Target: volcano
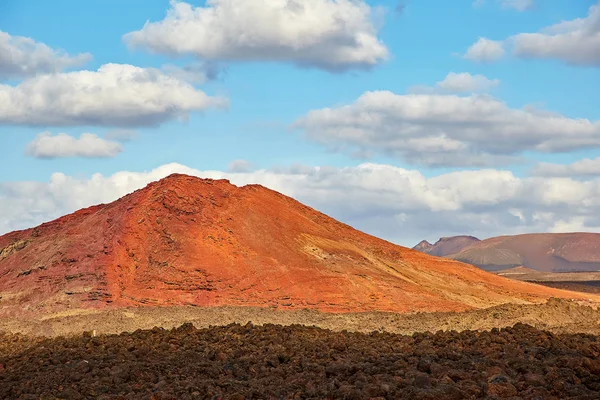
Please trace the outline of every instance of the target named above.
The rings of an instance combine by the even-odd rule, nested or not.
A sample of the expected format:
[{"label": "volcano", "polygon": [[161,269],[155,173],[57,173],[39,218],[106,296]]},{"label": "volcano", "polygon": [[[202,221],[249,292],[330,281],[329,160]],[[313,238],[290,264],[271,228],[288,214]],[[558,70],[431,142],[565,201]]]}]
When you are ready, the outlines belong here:
[{"label": "volcano", "polygon": [[585,295],[510,280],[457,261],[438,258],[396,245],[358,231],[288,197],[258,185],[235,186],[226,180],[211,180],[176,174],[151,184],[112,203],[90,207],[31,229],[11,233],[0,237],[0,315],[67,313],[73,310],[139,306],[191,305],[196,306],[255,306],[285,309],[310,308],[331,312],[374,311],[412,312],[417,311],[457,311],[506,303],[540,302],[550,297],[591,298]]}]

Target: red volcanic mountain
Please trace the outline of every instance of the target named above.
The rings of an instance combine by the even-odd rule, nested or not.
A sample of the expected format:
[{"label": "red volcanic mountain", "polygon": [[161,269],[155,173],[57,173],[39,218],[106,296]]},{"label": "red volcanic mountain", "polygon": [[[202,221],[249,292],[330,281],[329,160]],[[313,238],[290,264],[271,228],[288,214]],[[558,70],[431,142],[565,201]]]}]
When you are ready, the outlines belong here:
[{"label": "red volcanic mountain", "polygon": [[[450,250],[436,255],[442,256],[475,265],[490,271],[502,270],[518,266],[524,266],[538,271],[555,272],[600,271],[600,234],[592,233],[546,233],[542,234],[526,234],[510,236],[502,236],[474,242],[455,251]],[[463,241],[464,236],[458,236],[447,240]],[[420,250],[430,254],[435,254],[430,250]]]},{"label": "red volcanic mountain", "polygon": [[356,230],[279,193],[257,185],[237,187],[224,180],[201,179],[183,175],[172,175],[111,203],[87,208],[32,229],[10,233],[0,238],[0,315],[17,315],[24,312],[48,314],[76,309],[161,305],[185,305],[208,306],[227,305],[293,308],[307,307],[328,311],[356,311],[379,310],[403,312],[422,311],[462,310],[508,302],[541,301],[551,296],[578,298],[592,297],[506,279],[456,261],[434,257],[392,244]]}]

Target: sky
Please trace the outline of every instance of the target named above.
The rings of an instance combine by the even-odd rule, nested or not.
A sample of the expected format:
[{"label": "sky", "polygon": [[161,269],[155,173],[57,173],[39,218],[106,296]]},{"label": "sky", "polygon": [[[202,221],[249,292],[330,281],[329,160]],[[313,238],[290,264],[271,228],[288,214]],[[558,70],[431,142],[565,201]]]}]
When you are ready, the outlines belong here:
[{"label": "sky", "polygon": [[600,231],[600,3],[596,0],[285,0],[209,0],[205,1],[125,0],[51,1],[3,0],[0,6],[0,234],[37,225],[93,204],[109,202],[175,172],[207,178],[228,179],[237,186],[255,182],[290,196],[356,228],[398,244],[411,247],[423,239],[435,242],[439,237],[466,234],[482,237],[533,232]]}]

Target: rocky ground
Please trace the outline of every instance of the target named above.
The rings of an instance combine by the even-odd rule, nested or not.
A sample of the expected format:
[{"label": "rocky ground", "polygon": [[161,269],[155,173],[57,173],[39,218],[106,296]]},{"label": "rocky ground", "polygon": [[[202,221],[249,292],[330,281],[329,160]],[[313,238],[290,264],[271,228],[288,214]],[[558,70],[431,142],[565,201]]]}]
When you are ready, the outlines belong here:
[{"label": "rocky ground", "polygon": [[0,336],[0,398],[15,399],[93,398],[104,399],[277,399],[476,399],[598,399],[600,395],[600,340],[597,336],[582,334],[557,335],[520,324],[499,330],[425,333],[416,333],[411,336],[377,332],[365,333],[335,332],[314,327],[267,325],[260,326],[235,324],[198,330],[190,323],[171,330],[157,328],[107,336],[86,335],[68,338],[41,339],[15,335]]},{"label": "rocky ground", "polygon": [[112,334],[156,327],[170,329],[189,321],[199,328],[227,325],[233,323],[245,324],[251,322],[257,325],[268,324],[290,325],[299,324],[338,331],[344,330],[367,333],[375,330],[408,335],[418,332],[444,330],[487,330],[511,326],[519,322],[555,333],[587,333],[600,335],[600,312],[596,304],[583,304],[579,301],[571,301],[560,299],[550,299],[546,304],[507,304],[484,309],[459,312],[417,313],[403,314],[379,312],[345,313],[326,313],[313,310],[286,310],[256,307],[194,307],[190,306],[164,307],[137,307],[106,311],[78,310],[40,317],[35,316],[12,318],[0,318],[0,331],[50,337],[75,335],[94,330],[99,334]]},{"label": "rocky ground", "polygon": [[551,299],[546,304],[506,305],[466,312],[397,314],[389,313],[323,313],[313,310],[281,310],[247,307],[175,307],[131,308],[101,312],[76,310],[39,319],[10,318],[0,320],[0,351],[0,398],[47,399],[61,398],[148,399],[222,398],[227,399],[345,398],[434,399],[500,398],[527,399],[600,399],[600,311],[595,307],[561,299]]}]

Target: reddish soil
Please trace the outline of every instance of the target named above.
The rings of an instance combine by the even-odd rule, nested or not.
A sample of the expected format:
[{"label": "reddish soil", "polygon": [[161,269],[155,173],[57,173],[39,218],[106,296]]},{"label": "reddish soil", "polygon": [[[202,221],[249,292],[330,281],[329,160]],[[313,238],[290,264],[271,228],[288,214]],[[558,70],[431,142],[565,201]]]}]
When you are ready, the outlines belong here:
[{"label": "reddish soil", "polygon": [[286,309],[307,308],[337,312],[362,311],[458,311],[507,303],[541,302],[552,296],[599,301],[600,297],[563,291],[499,277],[463,263],[434,257],[384,241],[356,230],[281,194],[257,185],[237,187],[224,180],[201,179],[183,175],[172,175],[109,204],[90,207],[29,230],[14,232],[0,238],[0,316],[18,316],[27,313],[46,315],[78,309],[173,305],[278,307]]},{"label": "reddish soil", "polygon": [[600,341],[593,335],[557,335],[520,324],[502,330],[424,333],[407,336],[375,332],[368,334],[329,331],[312,327],[265,325],[260,327],[235,325],[197,330],[190,324],[168,331],[161,328],[109,336],[42,339],[11,335],[0,336],[0,398],[15,399],[201,399],[387,399],[440,400],[477,399],[596,399],[600,396]]}]

